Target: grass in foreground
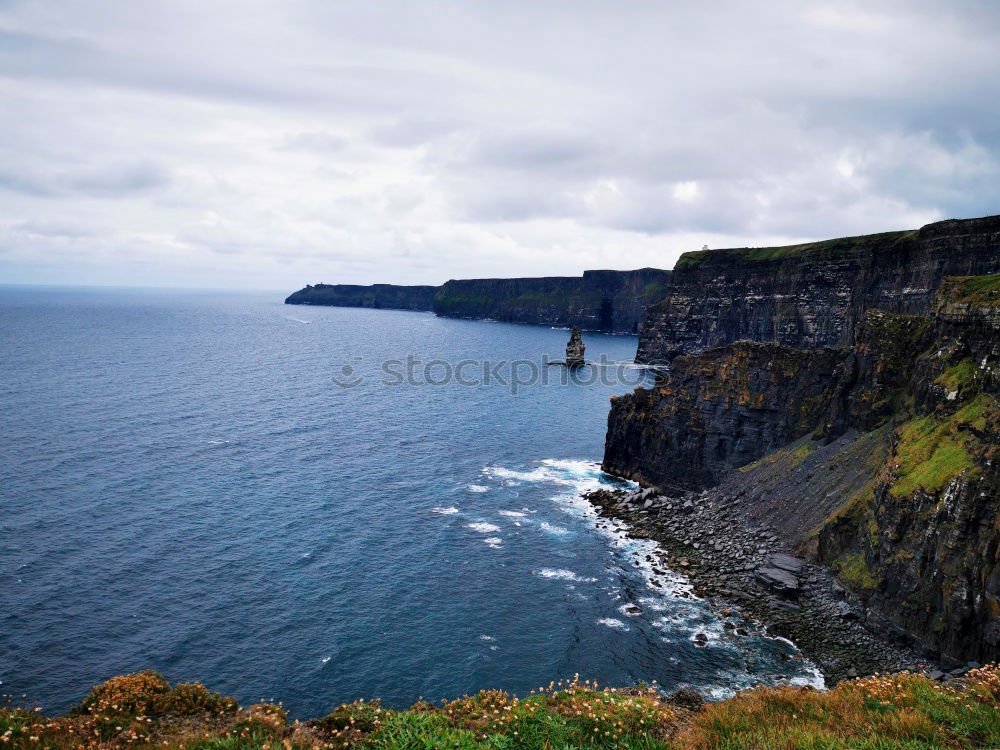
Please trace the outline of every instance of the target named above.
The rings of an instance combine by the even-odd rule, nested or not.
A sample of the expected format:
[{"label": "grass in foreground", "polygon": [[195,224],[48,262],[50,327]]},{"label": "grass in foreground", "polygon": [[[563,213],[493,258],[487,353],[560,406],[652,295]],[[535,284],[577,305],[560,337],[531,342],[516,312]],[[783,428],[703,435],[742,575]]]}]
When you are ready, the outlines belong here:
[{"label": "grass in foreground", "polygon": [[684,701],[665,699],[653,689],[608,690],[578,679],[545,687],[520,700],[501,691],[485,691],[440,705],[419,703],[404,712],[385,709],[376,701],[342,705],[321,719],[290,723],[280,705],[258,704],[244,708],[195,682],[172,686],[152,671],[115,678],[97,687],[68,716],[53,718],[21,708],[0,709],[0,746],[7,748],[160,748],[194,750],[361,748],[392,750],[557,750],[580,747],[637,750],[669,750],[694,749],[915,750],[927,748],[1000,748],[1000,669],[989,665],[945,686],[913,673],[846,681],[827,693],[806,688],[759,688],[699,709]]}]

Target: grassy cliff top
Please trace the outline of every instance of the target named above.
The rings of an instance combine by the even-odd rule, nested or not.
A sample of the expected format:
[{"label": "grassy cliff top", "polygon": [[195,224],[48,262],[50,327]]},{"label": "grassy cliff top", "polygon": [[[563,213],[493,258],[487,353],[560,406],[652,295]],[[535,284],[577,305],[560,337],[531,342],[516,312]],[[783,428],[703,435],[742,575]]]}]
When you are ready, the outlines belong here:
[{"label": "grassy cliff top", "polygon": [[787,246],[754,248],[736,248],[687,252],[681,255],[673,270],[680,271],[696,268],[706,262],[722,259],[740,259],[751,262],[776,261],[794,257],[829,256],[863,251],[874,252],[892,249],[903,243],[915,238],[920,230],[907,230],[838,238]]},{"label": "grassy cliff top", "polygon": [[290,722],[282,705],[262,703],[244,708],[195,682],[171,686],[160,674],[148,672],[114,678],[98,686],[65,717],[48,718],[37,709],[0,708],[0,741],[6,748],[166,748],[196,750],[355,748],[394,750],[561,750],[572,747],[611,750],[757,749],[790,748],[878,750],[948,748],[1000,747],[1000,669],[988,665],[946,685],[909,673],[849,680],[826,692],[800,687],[758,688],[723,702],[705,705],[693,691],[682,691],[667,699],[645,686],[624,690],[610,690],[577,678],[547,685],[520,699],[500,691],[485,691],[438,705],[422,702],[402,712],[383,708],[378,701],[345,704],[320,719]]},{"label": "grassy cliff top", "polygon": [[1000,307],[1000,274],[978,276],[948,277],[942,287],[941,296],[949,302],[970,305],[974,307]]}]

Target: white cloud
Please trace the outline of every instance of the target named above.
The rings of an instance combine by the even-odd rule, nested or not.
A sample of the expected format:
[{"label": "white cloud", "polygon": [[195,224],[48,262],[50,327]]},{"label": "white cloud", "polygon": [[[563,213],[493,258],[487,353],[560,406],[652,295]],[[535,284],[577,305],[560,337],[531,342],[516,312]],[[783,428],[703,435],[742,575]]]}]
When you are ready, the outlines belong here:
[{"label": "white cloud", "polygon": [[807,3],[779,0],[764,7],[728,0],[713,4],[550,0],[546,3],[433,0],[428,2],[185,0],[109,3],[93,0],[36,0],[0,3],[0,179],[0,274],[5,280],[297,287],[312,281],[438,283],[450,277],[576,273],[592,267],[669,267],[685,249],[766,244],[913,226],[945,217],[1000,212],[1000,7],[990,3],[910,1]]}]

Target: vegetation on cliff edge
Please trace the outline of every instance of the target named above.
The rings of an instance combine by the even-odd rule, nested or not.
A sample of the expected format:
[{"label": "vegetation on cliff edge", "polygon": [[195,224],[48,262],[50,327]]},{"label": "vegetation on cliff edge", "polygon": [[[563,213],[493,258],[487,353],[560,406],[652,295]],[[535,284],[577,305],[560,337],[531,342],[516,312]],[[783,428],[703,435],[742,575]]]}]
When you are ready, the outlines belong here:
[{"label": "vegetation on cliff edge", "polygon": [[913,239],[917,236],[919,230],[906,230],[866,235],[837,238],[788,246],[749,248],[731,248],[715,250],[690,251],[682,254],[675,265],[674,271],[688,270],[696,267],[709,258],[724,256],[739,258],[754,262],[771,261],[802,256],[827,256],[864,250],[875,251],[894,248],[900,243]]},{"label": "vegetation on cliff edge", "polygon": [[996,400],[988,394],[980,394],[977,398],[949,416],[928,415],[909,421],[900,427],[897,434],[898,438],[891,463],[896,477],[889,491],[892,496],[897,498],[909,496],[919,489],[934,495],[962,473],[966,479],[972,479],[981,471],[982,457],[989,448],[983,441],[982,433],[988,422],[1000,419]]},{"label": "vegetation on cliff edge", "polygon": [[947,301],[979,307],[995,307],[1000,306],[1000,273],[991,275],[956,277],[949,277],[946,282],[945,293]]},{"label": "vegetation on cliff edge", "polygon": [[580,679],[550,684],[521,699],[499,691],[485,691],[437,706],[423,701],[402,712],[383,708],[378,701],[345,704],[320,719],[291,723],[281,705],[258,704],[244,708],[194,682],[171,687],[159,674],[147,672],[115,678],[98,686],[66,717],[47,718],[38,709],[0,708],[0,743],[7,748],[166,748],[200,750],[343,748],[423,749],[556,750],[573,747],[640,750],[809,748],[819,750],[854,748],[859,750],[1000,747],[1000,670],[989,665],[945,686],[911,673],[845,681],[828,692],[801,687],[757,688],[729,700],[705,706],[689,690],[665,699],[650,687],[614,691]]}]

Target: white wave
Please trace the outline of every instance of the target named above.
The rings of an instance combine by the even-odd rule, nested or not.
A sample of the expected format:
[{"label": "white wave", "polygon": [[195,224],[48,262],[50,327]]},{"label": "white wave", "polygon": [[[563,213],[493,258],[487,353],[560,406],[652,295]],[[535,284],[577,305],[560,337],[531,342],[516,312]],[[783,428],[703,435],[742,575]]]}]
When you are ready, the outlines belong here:
[{"label": "white wave", "polygon": [[788,680],[788,684],[795,686],[807,686],[819,690],[826,690],[826,684],[825,679],[819,669],[810,661],[804,660],[805,675],[795,676]]},{"label": "white wave", "polygon": [[330,662],[332,657],[328,656],[325,657],[321,659],[321,664],[326,664]]},{"label": "white wave", "polygon": [[579,576],[572,571],[564,569],[543,568],[536,572],[541,577],[558,580],[564,580],[576,582],[596,582],[597,578]]},{"label": "white wave", "polygon": [[484,542],[493,549],[497,549],[501,548],[503,543],[503,539],[498,537],[485,538]]},{"label": "white wave", "polygon": [[466,528],[482,533],[492,533],[500,531],[500,527],[494,524],[486,522],[477,522],[475,523],[467,524]]},{"label": "white wave", "polygon": [[[558,509],[574,519],[577,524],[566,524],[573,530],[581,523],[593,529],[608,540],[611,569],[623,578],[633,582],[637,576],[646,589],[635,600],[641,607],[640,612],[613,590],[609,592],[619,605],[620,618],[608,617],[597,620],[598,624],[617,630],[629,631],[628,618],[646,619],[661,635],[665,643],[683,643],[703,633],[695,642],[717,649],[754,652],[757,647],[738,638],[724,628],[724,620],[695,595],[693,587],[686,577],[668,567],[669,557],[653,540],[629,538],[630,527],[618,519],[601,518],[582,494],[613,483],[596,462],[566,459],[544,459],[528,469],[519,471],[496,465],[482,468],[481,474],[503,485],[534,483],[553,487],[550,499]],[[726,698],[740,690],[762,684],[773,684],[780,681],[750,672],[720,670],[708,684],[693,686],[715,698]],[[825,685],[819,670],[807,660],[797,661],[798,667],[779,682],[784,684],[805,685],[821,688]],[[534,572],[539,576],[565,582],[564,589],[573,590],[576,584],[598,580],[582,577],[568,569],[544,568]],[[539,527],[551,533],[558,529],[565,533],[566,529],[556,524],[528,518],[526,524],[538,523]],[[636,483],[613,480],[614,486],[636,489]],[[497,511],[503,515],[513,517],[509,512]]]},{"label": "white wave", "polygon": [[629,603],[618,607],[618,612],[627,617],[638,617],[643,613],[635,604]]},{"label": "white wave", "polygon": [[473,484],[469,484],[467,487],[468,491],[476,493],[482,493],[487,492],[489,488],[485,486]]},{"label": "white wave", "polygon": [[431,509],[431,512],[438,514],[447,515],[458,513],[459,511],[457,508],[449,506],[450,507],[443,507],[439,506]]},{"label": "white wave", "polygon": [[599,618],[597,623],[616,630],[627,631],[631,628],[623,621],[615,618]]},{"label": "white wave", "polygon": [[568,534],[569,530],[564,527],[551,524],[547,522],[542,522],[539,527],[544,531],[548,533],[560,536]]},{"label": "white wave", "polygon": [[495,637],[489,635],[483,634],[479,636],[480,641],[481,640],[488,641],[494,641]]},{"label": "white wave", "polygon": [[501,515],[513,518],[524,518],[527,514],[523,512],[517,511],[504,510],[500,510],[499,513]]},{"label": "white wave", "polygon": [[312,321],[286,316],[284,316],[286,319],[294,322],[298,322],[302,324],[310,324],[311,322]]}]

